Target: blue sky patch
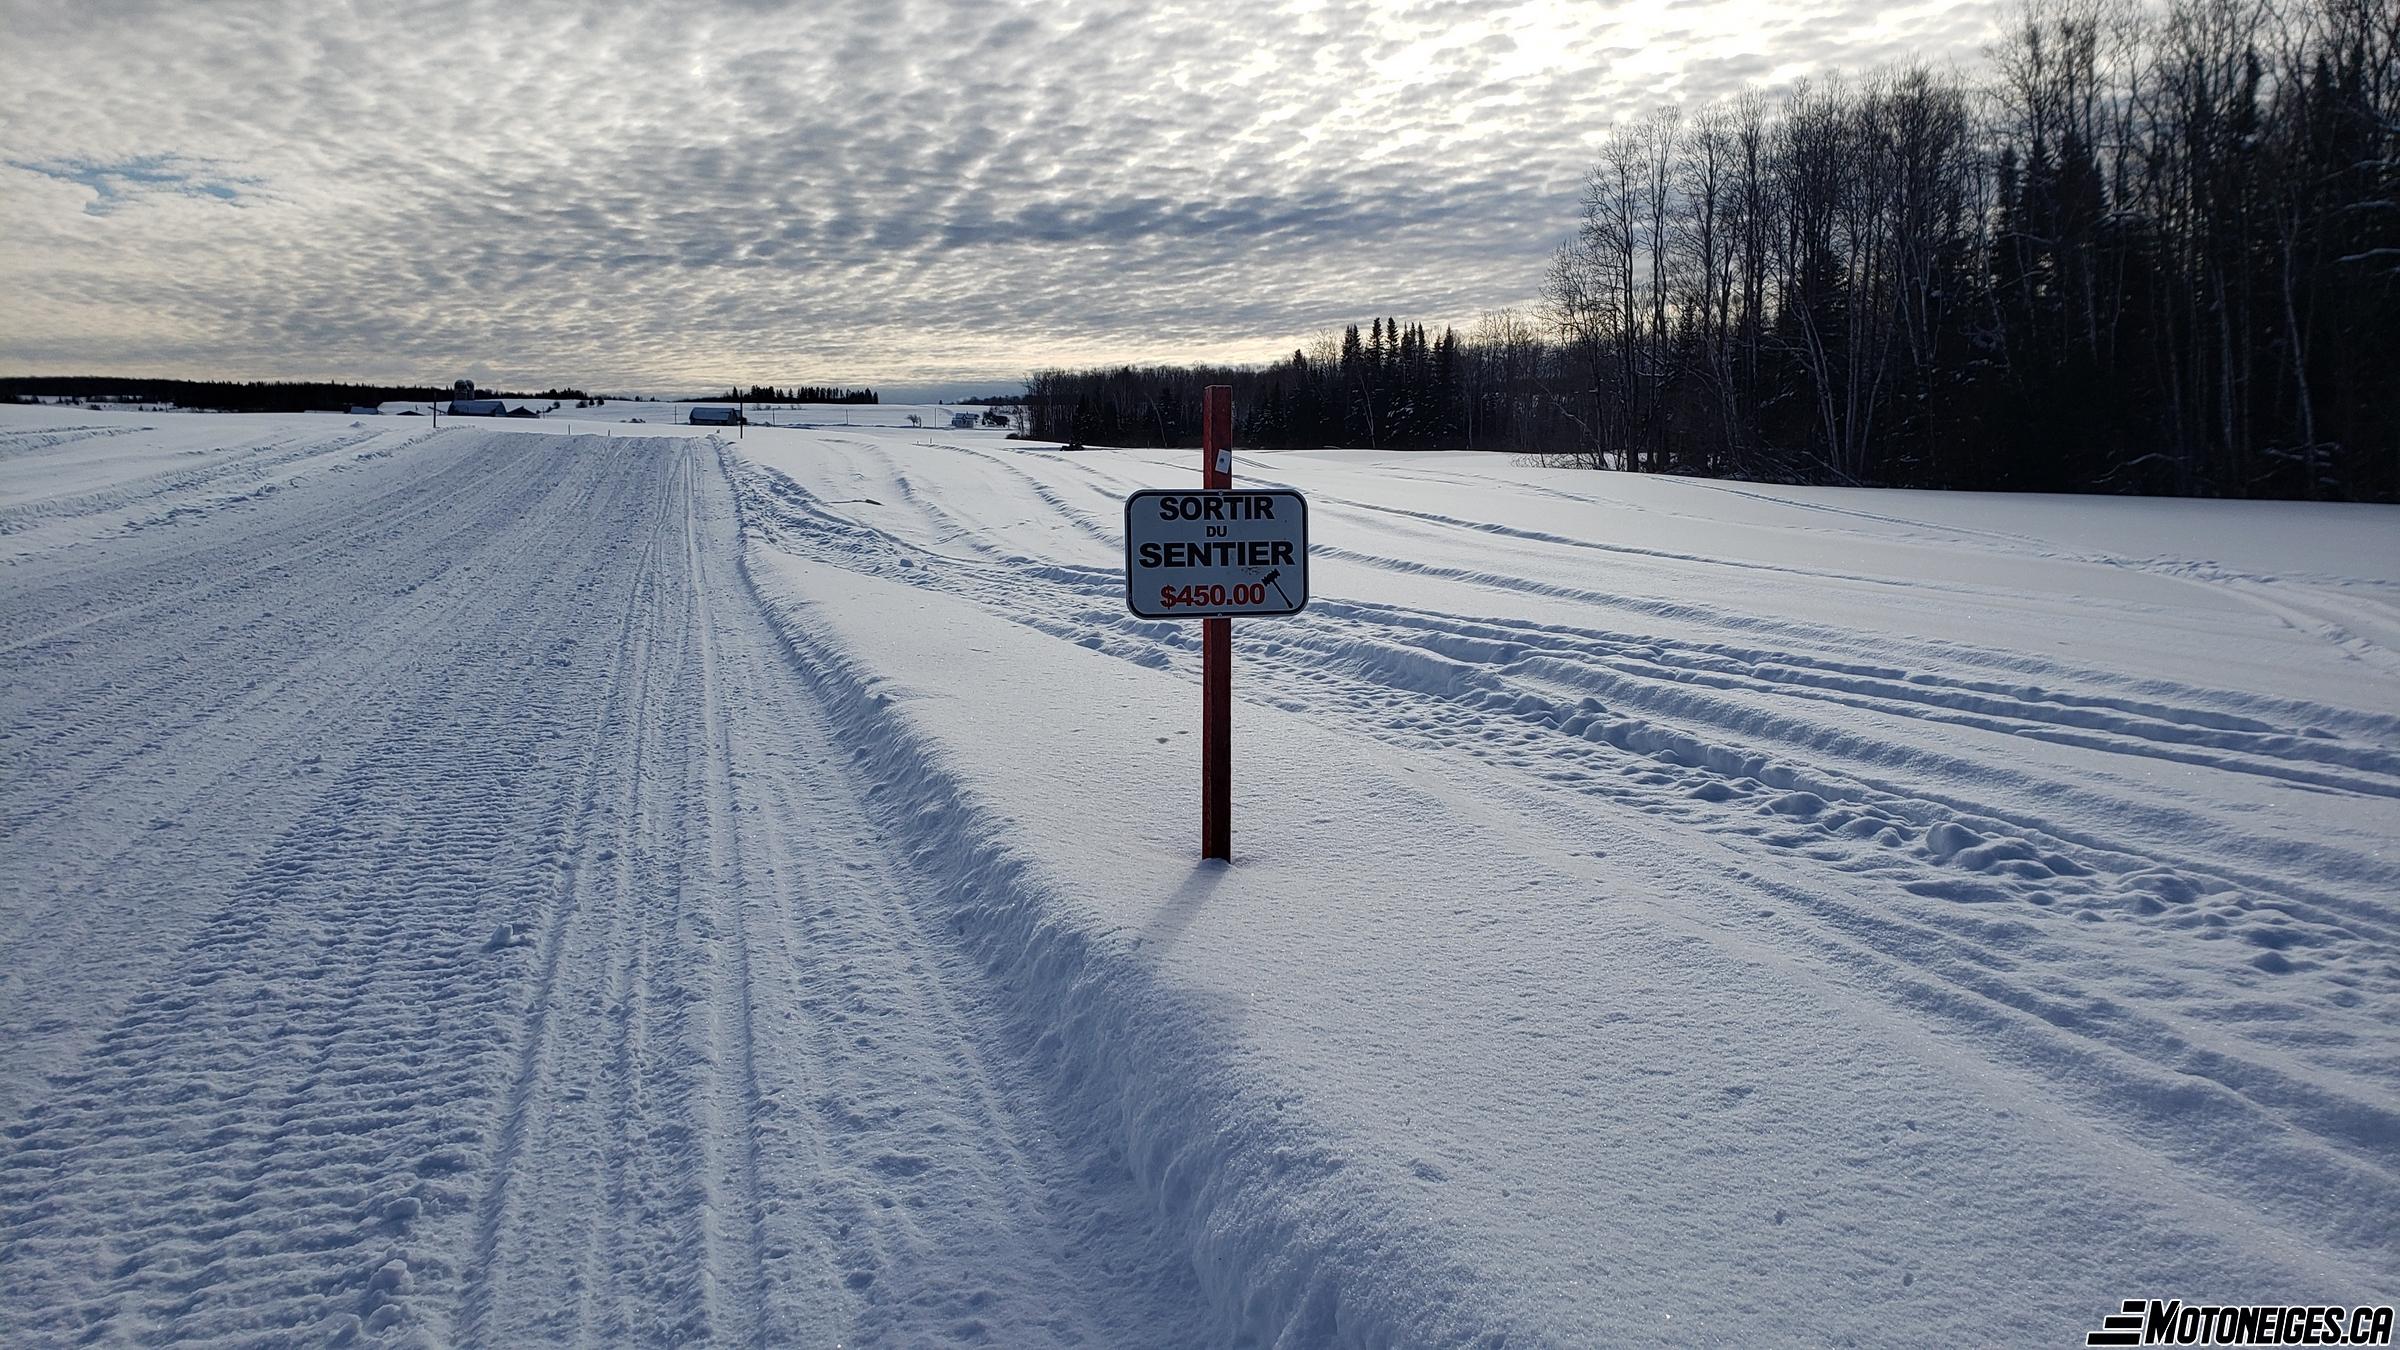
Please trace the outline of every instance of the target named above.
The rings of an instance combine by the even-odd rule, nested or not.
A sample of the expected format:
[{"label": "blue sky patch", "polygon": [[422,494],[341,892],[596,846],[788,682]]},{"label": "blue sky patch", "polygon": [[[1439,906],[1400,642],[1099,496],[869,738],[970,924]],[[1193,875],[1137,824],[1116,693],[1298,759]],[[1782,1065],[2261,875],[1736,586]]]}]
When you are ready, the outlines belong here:
[{"label": "blue sky patch", "polygon": [[8,161],[14,167],[86,187],[96,195],[84,208],[89,215],[108,215],[145,196],[164,194],[211,197],[239,207],[256,195],[261,180],[226,173],[222,167],[210,161],[170,154],[131,157],[113,161],[67,158],[38,161]]}]

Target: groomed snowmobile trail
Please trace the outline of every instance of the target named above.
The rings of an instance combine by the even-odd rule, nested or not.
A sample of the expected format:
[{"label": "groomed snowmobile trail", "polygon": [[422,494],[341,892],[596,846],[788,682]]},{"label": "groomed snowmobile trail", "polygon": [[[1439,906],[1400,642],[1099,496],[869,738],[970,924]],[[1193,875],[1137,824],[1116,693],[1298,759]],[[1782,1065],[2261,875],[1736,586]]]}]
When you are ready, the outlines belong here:
[{"label": "groomed snowmobile trail", "polygon": [[1023,1048],[995,1013],[978,971],[927,920],[935,896],[868,804],[810,689],[739,576],[731,488],[707,442],[445,433],[408,465],[310,500],[19,567],[8,607],[6,962],[0,1011],[11,1045],[0,1090],[0,1341],[318,1342],[369,1333],[461,1344],[1149,1343],[1179,1325],[1205,1343],[1194,1281],[1121,1168],[1088,1158],[1024,1083]]}]

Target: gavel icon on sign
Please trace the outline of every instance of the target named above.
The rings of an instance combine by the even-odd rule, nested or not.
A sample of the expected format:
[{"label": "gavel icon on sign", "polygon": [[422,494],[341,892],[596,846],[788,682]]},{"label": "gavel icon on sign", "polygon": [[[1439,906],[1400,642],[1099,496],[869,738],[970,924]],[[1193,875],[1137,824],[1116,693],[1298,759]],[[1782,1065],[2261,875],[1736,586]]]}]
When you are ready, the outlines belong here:
[{"label": "gavel icon on sign", "polygon": [[1287,607],[1291,606],[1291,600],[1278,583],[1280,573],[1279,569],[1272,569],[1267,572],[1262,579],[1263,584],[1273,586]]}]

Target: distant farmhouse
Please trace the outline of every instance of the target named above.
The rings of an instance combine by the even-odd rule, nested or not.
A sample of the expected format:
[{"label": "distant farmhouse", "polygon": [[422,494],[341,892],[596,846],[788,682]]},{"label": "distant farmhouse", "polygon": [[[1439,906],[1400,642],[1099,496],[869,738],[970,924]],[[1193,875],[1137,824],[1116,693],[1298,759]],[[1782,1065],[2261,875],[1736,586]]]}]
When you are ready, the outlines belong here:
[{"label": "distant farmhouse", "polygon": [[701,405],[690,408],[688,422],[692,425],[717,425],[732,426],[746,424],[743,415],[739,408],[716,405]]},{"label": "distant farmhouse", "polygon": [[976,414],[967,412],[957,412],[952,415],[950,423],[951,428],[956,429],[974,428],[977,424],[978,418]]},{"label": "distant farmhouse", "polygon": [[512,408],[503,399],[480,397],[471,379],[461,379],[454,382],[452,399],[447,410],[452,416],[535,418],[542,414],[528,404],[522,402]]},{"label": "distant farmhouse", "polygon": [[492,417],[505,416],[507,410],[502,400],[479,398],[473,380],[463,378],[454,382],[452,399],[447,410],[451,415]]}]

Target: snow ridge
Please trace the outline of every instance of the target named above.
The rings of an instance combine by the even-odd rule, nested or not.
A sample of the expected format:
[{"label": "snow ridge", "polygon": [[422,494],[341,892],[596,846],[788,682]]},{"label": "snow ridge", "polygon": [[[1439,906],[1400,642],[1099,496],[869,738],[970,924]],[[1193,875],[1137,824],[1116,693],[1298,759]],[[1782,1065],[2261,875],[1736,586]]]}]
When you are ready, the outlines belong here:
[{"label": "snow ridge", "polygon": [[1228,1047],[1216,1042],[1204,1010],[1187,1007],[1152,978],[1133,947],[1113,934],[1092,934],[1057,915],[1058,896],[1038,861],[1000,843],[1010,832],[965,782],[945,769],[939,747],[912,734],[878,686],[881,681],[808,622],[806,602],[784,594],[748,558],[743,571],[801,673],[826,707],[884,819],[900,823],[914,867],[943,882],[943,919],[1004,994],[1058,1119],[1083,1122],[1089,1150],[1122,1161],[1186,1244],[1207,1298],[1238,1342],[1284,1346],[1501,1345],[1508,1339],[1476,1273],[1345,1173],[1346,1160],[1308,1125],[1241,1090]]}]

